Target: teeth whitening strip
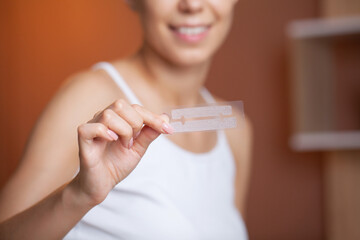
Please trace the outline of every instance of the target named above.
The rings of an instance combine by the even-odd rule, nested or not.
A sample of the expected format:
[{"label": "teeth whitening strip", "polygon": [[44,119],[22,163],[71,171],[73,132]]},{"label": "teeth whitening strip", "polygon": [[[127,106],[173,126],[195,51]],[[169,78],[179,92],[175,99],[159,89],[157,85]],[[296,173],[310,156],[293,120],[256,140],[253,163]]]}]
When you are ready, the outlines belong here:
[{"label": "teeth whitening strip", "polygon": [[174,129],[174,133],[186,132],[203,131],[226,129],[234,128],[238,127],[238,123],[244,116],[243,109],[243,105],[242,101],[236,101],[230,102],[204,105],[187,108],[183,108],[175,109],[171,110],[170,119],[170,124]]}]

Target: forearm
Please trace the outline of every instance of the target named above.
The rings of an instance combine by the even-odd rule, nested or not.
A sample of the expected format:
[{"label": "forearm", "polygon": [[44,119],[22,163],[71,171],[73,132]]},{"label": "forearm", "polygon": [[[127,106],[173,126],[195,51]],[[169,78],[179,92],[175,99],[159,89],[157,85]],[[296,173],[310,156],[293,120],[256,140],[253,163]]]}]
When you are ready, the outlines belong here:
[{"label": "forearm", "polygon": [[83,196],[77,191],[76,184],[73,182],[59,189],[32,207],[14,216],[0,224],[0,239],[60,239],[64,237],[69,230],[91,209],[92,205],[87,202]]}]

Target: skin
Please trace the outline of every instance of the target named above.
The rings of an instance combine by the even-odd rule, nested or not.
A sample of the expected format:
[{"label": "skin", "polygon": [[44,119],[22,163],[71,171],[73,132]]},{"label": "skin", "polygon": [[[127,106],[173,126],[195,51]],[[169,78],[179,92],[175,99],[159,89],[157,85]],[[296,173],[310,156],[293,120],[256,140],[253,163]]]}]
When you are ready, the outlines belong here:
[{"label": "skin", "polygon": [[[156,114],[177,105],[194,105],[204,103],[198,91],[203,85],[211,63],[211,58],[226,37],[231,25],[235,0],[134,0],[128,2],[133,9],[138,12],[142,22],[145,36],[143,47],[132,57],[112,63],[121,74],[144,105],[143,107],[128,104],[123,93],[103,70],[81,72],[69,78],[48,105],[35,126],[25,151],[20,166],[0,193],[0,239],[58,239],[63,237],[90,209],[103,201],[114,186],[125,178],[134,169],[149,146],[159,135],[171,133],[167,116]],[[237,171],[235,185],[235,204],[244,215],[245,199],[250,168],[251,128],[249,121],[243,121],[240,130],[228,131],[227,136],[236,161]],[[215,132],[196,132],[192,133],[168,135],[169,139],[184,149],[194,152],[206,152],[214,147],[217,141]],[[175,36],[170,26],[189,24],[211,24],[207,37],[196,43],[185,42]]]}]

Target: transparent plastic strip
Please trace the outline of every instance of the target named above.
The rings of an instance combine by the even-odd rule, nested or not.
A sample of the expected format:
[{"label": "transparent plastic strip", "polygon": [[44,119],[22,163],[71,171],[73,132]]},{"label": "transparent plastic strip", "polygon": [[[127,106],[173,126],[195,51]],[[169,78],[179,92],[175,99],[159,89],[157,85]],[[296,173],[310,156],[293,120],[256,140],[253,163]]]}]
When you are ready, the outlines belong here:
[{"label": "transparent plastic strip", "polygon": [[173,119],[190,118],[210,117],[214,117],[222,115],[231,115],[232,113],[232,107],[230,106],[208,106],[206,107],[195,107],[182,109],[178,109],[172,110],[171,114]]},{"label": "transparent plastic strip", "polygon": [[243,105],[242,101],[235,101],[231,102],[227,102],[197,106],[193,106],[188,108],[184,107],[176,109],[171,110],[169,115],[170,117],[170,124],[174,129],[174,133],[187,132],[206,131],[237,128],[239,124],[238,123],[243,117],[244,119]]}]

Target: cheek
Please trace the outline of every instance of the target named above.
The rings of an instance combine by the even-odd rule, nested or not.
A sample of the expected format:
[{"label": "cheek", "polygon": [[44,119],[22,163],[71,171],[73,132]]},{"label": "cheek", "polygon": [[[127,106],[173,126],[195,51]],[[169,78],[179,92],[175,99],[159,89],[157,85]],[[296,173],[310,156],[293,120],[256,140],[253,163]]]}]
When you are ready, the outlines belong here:
[{"label": "cheek", "polygon": [[215,26],[214,36],[211,36],[215,39],[213,40],[218,39],[214,42],[216,45],[221,44],[228,34],[232,25],[234,8],[237,1],[233,0],[209,0],[210,5],[211,3],[211,8],[218,21],[216,25]]},{"label": "cheek", "polygon": [[219,38],[225,38],[227,35],[230,29],[232,23],[233,17],[234,8],[236,4],[237,0],[208,0],[208,4],[209,4],[214,15],[217,18],[218,22],[218,26],[216,26],[216,31]]},{"label": "cheek", "polygon": [[225,17],[233,12],[233,10],[237,2],[237,0],[207,0],[208,3],[214,11],[219,17]]},{"label": "cheek", "polygon": [[166,1],[162,0],[143,0],[143,9],[140,15],[142,21],[142,25],[145,36],[145,38],[157,38],[157,40],[161,40],[161,36],[166,32],[167,23],[169,20],[174,7],[174,0],[170,0]]},{"label": "cheek", "polygon": [[140,13],[145,21],[145,24],[147,20],[155,20],[160,21],[160,20],[164,21],[174,10],[175,5],[176,1],[172,0],[166,0],[168,1],[160,0],[143,0],[142,3],[142,10]]}]

